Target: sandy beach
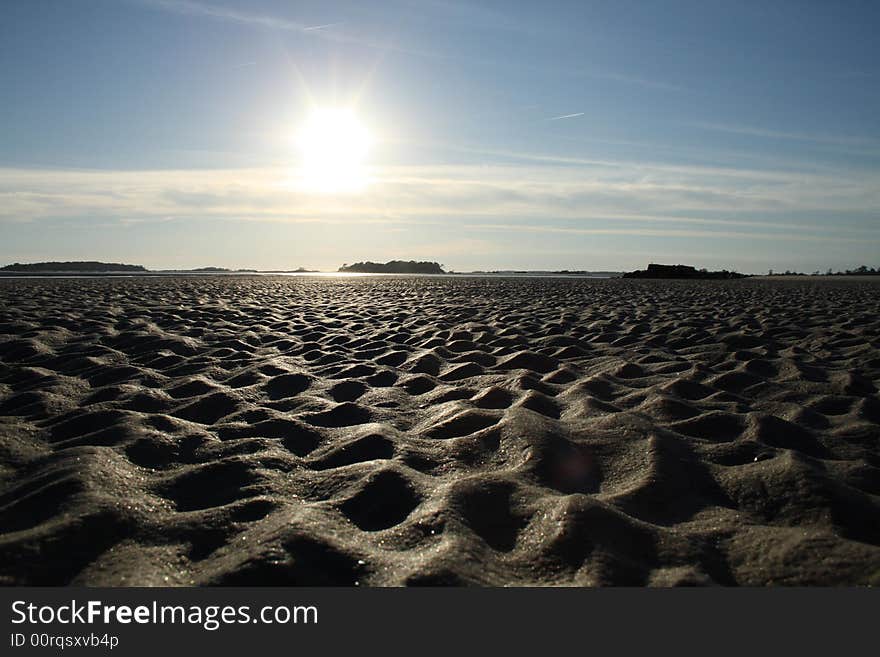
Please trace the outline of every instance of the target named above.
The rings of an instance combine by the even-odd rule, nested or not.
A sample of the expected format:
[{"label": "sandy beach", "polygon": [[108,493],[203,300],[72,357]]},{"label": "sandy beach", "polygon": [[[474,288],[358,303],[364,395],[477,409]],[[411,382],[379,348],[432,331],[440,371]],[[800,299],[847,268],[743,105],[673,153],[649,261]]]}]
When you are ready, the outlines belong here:
[{"label": "sandy beach", "polygon": [[823,585],[880,584],[880,281],[835,279],[711,281],[377,277],[124,278],[0,280],[0,581],[5,584],[171,585]]}]

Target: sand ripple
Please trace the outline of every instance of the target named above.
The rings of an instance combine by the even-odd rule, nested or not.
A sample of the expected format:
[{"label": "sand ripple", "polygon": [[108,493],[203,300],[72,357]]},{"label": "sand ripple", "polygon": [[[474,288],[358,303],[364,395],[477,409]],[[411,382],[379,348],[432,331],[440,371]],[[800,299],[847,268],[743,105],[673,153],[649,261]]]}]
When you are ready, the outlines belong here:
[{"label": "sand ripple", "polygon": [[855,281],[762,281],[708,282],[389,278],[267,278],[41,279],[0,281],[0,581],[10,584],[495,585],[880,584],[880,284]]}]

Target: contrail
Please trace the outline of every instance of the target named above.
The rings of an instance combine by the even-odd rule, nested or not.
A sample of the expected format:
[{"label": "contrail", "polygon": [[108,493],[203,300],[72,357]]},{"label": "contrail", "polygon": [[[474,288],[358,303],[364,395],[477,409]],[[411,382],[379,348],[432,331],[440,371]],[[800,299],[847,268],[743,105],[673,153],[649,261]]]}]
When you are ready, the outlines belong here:
[{"label": "contrail", "polygon": [[575,113],[557,116],[549,119],[548,120],[552,121],[577,117],[582,116],[586,113],[580,111],[579,113]]},{"label": "contrail", "polygon": [[312,31],[325,29],[331,27],[337,26],[343,24],[342,22],[337,22],[333,23],[319,25],[303,27],[302,30],[305,31]]}]

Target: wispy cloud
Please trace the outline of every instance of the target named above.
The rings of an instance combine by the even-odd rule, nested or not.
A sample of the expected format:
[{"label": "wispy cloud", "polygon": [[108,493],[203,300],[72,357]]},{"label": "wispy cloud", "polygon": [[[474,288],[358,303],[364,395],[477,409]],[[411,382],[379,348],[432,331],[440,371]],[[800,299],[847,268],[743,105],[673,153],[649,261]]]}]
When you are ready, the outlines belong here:
[{"label": "wispy cloud", "polygon": [[[607,235],[645,237],[672,237],[724,239],[738,239],[770,241],[779,241],[781,235],[754,231],[717,231],[686,229],[656,229],[615,227],[605,228],[580,228],[548,226],[537,224],[469,224],[465,229],[477,231],[510,231],[540,233],[552,233],[574,235]],[[783,237],[785,241],[822,243],[830,241],[844,243],[862,243],[866,239],[857,237],[837,236],[831,239],[826,235],[798,234],[788,234]],[[868,241],[880,244],[880,238]]]},{"label": "wispy cloud", "polygon": [[217,5],[210,4],[193,0],[139,0],[143,4],[181,14],[199,16],[275,29],[298,31],[309,31],[309,25],[271,15],[252,13]]},{"label": "wispy cloud", "polygon": [[646,78],[633,75],[619,73],[607,71],[587,70],[580,70],[575,74],[601,79],[605,79],[630,85],[638,86],[661,91],[672,91],[676,92],[685,91],[684,87],[658,79]]},{"label": "wispy cloud", "polygon": [[580,157],[541,152],[530,152],[490,148],[480,148],[450,143],[430,144],[436,148],[471,155],[480,155],[498,160],[531,163],[544,166],[557,165],[569,167],[600,168],[700,176],[711,175],[734,179],[761,179],[765,181],[788,181],[795,175],[801,177],[815,177],[818,183],[830,178],[837,179],[845,176],[853,180],[862,180],[866,174],[872,180],[878,174],[858,172],[858,170],[826,169],[815,167],[805,170],[801,163],[786,162],[778,160],[768,160],[765,167],[747,167],[727,165],[682,165],[661,161],[647,160],[603,159]]},{"label": "wispy cloud", "polygon": [[[345,20],[317,25],[311,25],[270,14],[251,12],[197,0],[130,0],[153,8],[184,15],[196,16],[257,27],[308,34],[331,41],[356,44],[381,51],[393,51],[426,58],[467,61],[468,65],[510,66],[510,61],[483,56],[475,57],[471,54],[466,57],[454,53],[433,51],[414,46],[415,41],[405,44],[387,39],[376,39],[349,31],[328,29],[345,25]],[[537,30],[536,26],[509,21],[508,12],[497,12],[467,4],[437,2],[430,4],[433,9],[445,15],[454,17],[478,28],[531,33]],[[576,78],[583,77],[608,80],[660,91],[684,91],[683,87],[658,79],[642,77],[630,73],[589,68],[556,69],[552,72]],[[520,69],[525,68],[536,72],[547,73],[547,68],[518,64]],[[426,4],[423,0],[419,0],[420,7]]]},{"label": "wispy cloud", "polygon": [[880,140],[863,136],[846,136],[817,133],[804,133],[781,131],[749,126],[698,122],[694,126],[705,130],[778,140],[804,142],[835,147],[846,152],[856,152],[864,154],[880,154]]},{"label": "wispy cloud", "polygon": [[502,226],[551,233],[638,235],[660,237],[734,238],[790,241],[873,242],[880,240],[880,223],[875,215],[880,204],[880,181],[876,175],[857,178],[777,173],[774,177],[743,171],[734,179],[709,168],[644,168],[618,163],[613,166],[571,167],[529,165],[388,167],[374,171],[374,181],[365,193],[355,196],[321,196],[300,189],[293,171],[282,168],[168,171],[105,171],[0,169],[0,221],[12,222],[62,219],[143,222],[183,218],[375,225],[454,225],[467,231]]},{"label": "wispy cloud", "polygon": [[345,21],[340,21],[316,25],[304,23],[275,15],[251,12],[194,0],[133,0],[142,5],[177,14],[201,17],[259,28],[293,32],[338,42],[355,44],[382,51],[395,51],[420,56],[435,57],[439,55],[424,50],[401,46],[388,40],[377,40],[331,28],[343,25]]},{"label": "wispy cloud", "polygon": [[549,121],[554,121],[579,117],[584,115],[584,112],[577,112],[579,113],[574,113],[556,116],[550,118]]}]

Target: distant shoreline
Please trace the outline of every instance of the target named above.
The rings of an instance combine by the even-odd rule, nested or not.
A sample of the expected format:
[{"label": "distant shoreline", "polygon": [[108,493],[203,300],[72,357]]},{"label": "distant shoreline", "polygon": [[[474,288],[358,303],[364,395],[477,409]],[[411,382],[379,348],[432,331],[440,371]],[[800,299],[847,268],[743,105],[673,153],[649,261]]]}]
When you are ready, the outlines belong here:
[{"label": "distant shoreline", "polygon": [[880,271],[864,266],[846,271],[814,273],[788,272],[761,274],[746,274],[726,270],[712,271],[679,264],[673,265],[649,264],[646,269],[629,272],[602,270],[521,270],[513,269],[499,270],[447,271],[437,262],[396,260],[383,263],[367,261],[343,266],[336,270],[314,270],[303,267],[284,270],[233,269],[211,266],[186,269],[149,269],[141,265],[87,261],[16,263],[0,267],[0,278],[17,279],[48,278],[217,277],[268,276],[356,277],[373,276],[383,277],[494,278],[561,278],[652,280],[731,280],[750,278],[761,280],[803,280],[880,279]]},{"label": "distant shoreline", "polygon": [[765,282],[779,281],[784,282],[831,282],[835,281],[870,282],[880,282],[880,276],[864,275],[773,275],[752,275],[745,278],[732,280],[714,279],[625,279],[621,276],[560,274],[552,273],[506,273],[462,272],[439,274],[342,273],[338,272],[231,272],[230,273],[178,271],[128,273],[124,272],[97,272],[93,273],[65,272],[22,273],[0,272],[0,280],[69,279],[89,279],[116,278],[123,279],[146,278],[239,278],[250,277],[254,278],[273,277],[293,278],[300,277],[327,278],[422,278],[455,279],[477,278],[490,279],[556,279],[617,280],[642,283],[714,283],[735,282],[746,283],[750,281]]}]

